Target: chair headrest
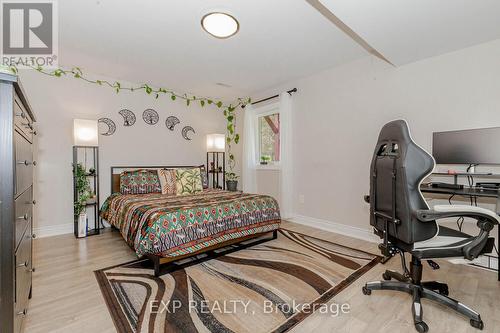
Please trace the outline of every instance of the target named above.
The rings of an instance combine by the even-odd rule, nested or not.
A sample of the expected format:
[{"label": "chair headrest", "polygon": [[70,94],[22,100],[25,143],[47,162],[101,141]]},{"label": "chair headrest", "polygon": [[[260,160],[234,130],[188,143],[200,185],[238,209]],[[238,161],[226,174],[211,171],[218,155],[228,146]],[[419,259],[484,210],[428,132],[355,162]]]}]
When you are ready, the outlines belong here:
[{"label": "chair headrest", "polygon": [[397,141],[401,143],[408,143],[413,142],[407,122],[404,120],[394,120],[384,125],[379,134],[378,142],[391,141]]}]

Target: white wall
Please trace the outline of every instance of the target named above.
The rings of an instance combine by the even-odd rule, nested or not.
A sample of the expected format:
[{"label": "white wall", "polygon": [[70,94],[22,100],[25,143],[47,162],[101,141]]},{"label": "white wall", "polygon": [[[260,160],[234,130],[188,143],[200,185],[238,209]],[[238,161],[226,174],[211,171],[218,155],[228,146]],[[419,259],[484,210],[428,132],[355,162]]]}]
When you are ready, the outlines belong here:
[{"label": "white wall", "polygon": [[[396,68],[375,58],[370,57],[274,88],[251,97],[255,100],[295,87],[299,90],[293,97],[294,147],[294,209],[296,214],[355,227],[368,229],[368,205],[363,202],[363,195],[369,191],[369,165],[379,130],[386,122],[398,118],[408,119],[415,140],[425,148],[430,149],[433,131],[500,126],[500,40]],[[299,202],[300,195],[304,195],[304,203]]]},{"label": "white wall", "polygon": [[[100,157],[100,170],[101,204],[110,192],[110,165],[198,165],[206,163],[206,133],[225,133],[225,122],[222,112],[211,107],[202,108],[193,105],[188,108],[180,101],[173,102],[165,97],[156,100],[142,92],[123,92],[116,94],[112,89],[96,86],[71,78],[56,78],[45,76],[33,71],[22,71],[21,80],[37,118],[38,150],[35,194],[37,201],[34,226],[37,232],[46,235],[53,233],[72,232],[73,224],[72,155],[73,138],[72,129],[74,118],[91,119],[106,117],[113,119],[117,126],[116,134],[108,137],[99,135]],[[147,125],[142,119],[142,111],[148,108],[154,108],[160,115],[160,121],[156,126]],[[132,110],[138,119],[133,127],[123,127],[123,119],[117,112],[124,108]],[[181,121],[173,133],[165,127],[165,118],[170,115],[176,115]],[[185,124],[195,128],[196,134],[191,133],[192,141],[186,141],[181,136],[180,131]]]},{"label": "white wall", "polygon": [[258,193],[273,196],[281,205],[280,174],[280,169],[270,169],[262,168],[256,170],[257,189]]}]

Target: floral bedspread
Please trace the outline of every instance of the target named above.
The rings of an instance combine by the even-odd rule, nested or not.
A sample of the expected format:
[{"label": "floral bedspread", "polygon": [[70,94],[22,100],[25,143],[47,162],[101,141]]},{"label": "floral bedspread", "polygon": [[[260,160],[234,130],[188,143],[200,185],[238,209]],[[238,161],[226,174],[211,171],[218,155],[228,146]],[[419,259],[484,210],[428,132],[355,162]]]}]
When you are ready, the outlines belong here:
[{"label": "floral bedspread", "polygon": [[176,196],[157,194],[143,194],[131,195],[113,194],[103,204],[101,210],[101,217],[120,230],[122,235],[129,245],[136,251],[137,255],[152,254],[164,257],[173,257],[191,253],[230,240],[250,235],[278,229],[281,221],[278,203],[275,199],[269,196],[217,190],[205,190],[201,193],[182,196]]}]

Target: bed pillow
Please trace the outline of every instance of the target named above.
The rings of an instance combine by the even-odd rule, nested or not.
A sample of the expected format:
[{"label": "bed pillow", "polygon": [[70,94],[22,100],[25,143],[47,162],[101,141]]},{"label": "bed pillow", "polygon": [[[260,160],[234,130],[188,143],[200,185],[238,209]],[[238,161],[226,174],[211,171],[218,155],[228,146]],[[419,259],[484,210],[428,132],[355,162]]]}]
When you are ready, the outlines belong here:
[{"label": "bed pillow", "polygon": [[160,181],[161,189],[161,193],[165,195],[176,195],[176,170],[174,169],[162,169],[158,170],[158,176]]},{"label": "bed pillow", "polygon": [[125,171],[121,173],[120,178],[120,192],[123,194],[138,194],[157,193],[161,193],[161,187],[157,170],[144,170]]},{"label": "bed pillow", "polygon": [[201,165],[200,168],[201,177],[202,181],[202,185],[203,189],[208,189],[209,187],[209,181],[205,166],[206,165]]},{"label": "bed pillow", "polygon": [[180,169],[175,169],[176,173],[176,195],[185,195],[198,193],[203,191],[202,180],[201,175],[200,168],[178,168]]}]

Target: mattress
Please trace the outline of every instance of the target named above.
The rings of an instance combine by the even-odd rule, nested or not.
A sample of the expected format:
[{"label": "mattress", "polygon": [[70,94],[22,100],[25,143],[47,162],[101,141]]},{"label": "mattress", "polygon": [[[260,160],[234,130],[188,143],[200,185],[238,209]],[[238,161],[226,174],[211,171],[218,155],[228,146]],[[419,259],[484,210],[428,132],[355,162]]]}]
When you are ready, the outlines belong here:
[{"label": "mattress", "polygon": [[180,196],[164,195],[158,193],[129,195],[114,194],[107,198],[101,209],[100,216],[109,223],[119,229],[123,237],[135,251],[139,257],[149,254],[164,257],[175,257],[189,254],[232,240],[275,230],[279,228],[281,221],[278,203],[270,196],[210,189],[197,194]]}]

